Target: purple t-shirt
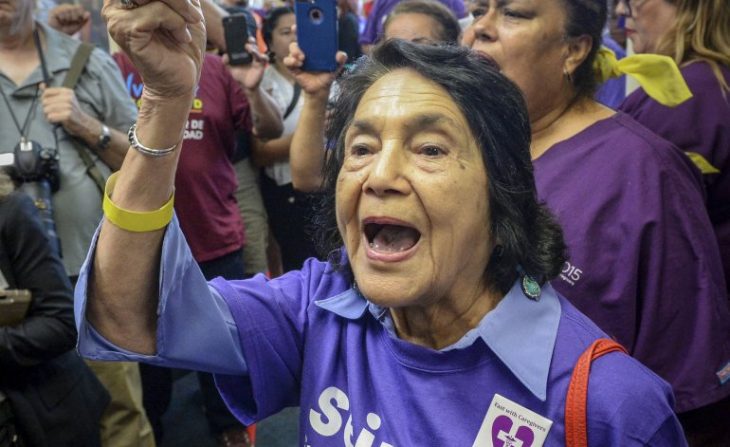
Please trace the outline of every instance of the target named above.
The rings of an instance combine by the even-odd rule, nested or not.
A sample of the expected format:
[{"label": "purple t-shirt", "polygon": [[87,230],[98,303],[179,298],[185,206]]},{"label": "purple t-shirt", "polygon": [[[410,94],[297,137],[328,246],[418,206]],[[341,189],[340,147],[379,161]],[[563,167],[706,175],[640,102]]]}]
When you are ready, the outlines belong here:
[{"label": "purple t-shirt", "polygon": [[[499,446],[510,437],[535,447],[564,445],[564,406],[567,386],[577,357],[593,340],[606,335],[548,285],[543,286],[540,301],[527,300],[518,282],[480,323],[452,346],[436,351],[398,339],[389,312],[370,303],[351,286],[345,275],[314,259],[307,261],[301,270],[269,281],[262,274],[250,280],[206,283],[180,231],[177,219],[173,219],[163,239],[155,356],[136,354],[116,347],[99,335],[85,320],[87,285],[98,234],[79,278],[75,296],[75,313],[79,338],[78,351],[88,359],[140,361],[163,366],[205,370],[216,373],[216,381],[232,411],[244,423],[254,422],[291,405],[301,405],[300,446],[335,446]],[[588,391],[588,434],[591,445],[686,446],[680,425],[673,412],[670,386],[634,359],[614,352],[593,362]]]},{"label": "purple t-shirt", "polygon": [[[728,292],[730,294],[730,92],[723,93],[720,85],[708,62],[695,62],[680,69],[693,95],[691,99],[674,108],[663,106],[651,98],[642,90],[638,90],[628,97],[619,108],[645,126],[683,150],[700,154],[720,172],[704,174],[704,178],[707,189],[707,208],[720,246]],[[730,84],[730,67],[720,66],[726,83]]]},{"label": "purple t-shirt", "polygon": [[[374,5],[370,13],[367,18],[365,27],[360,36],[359,43],[363,45],[374,44],[383,36],[383,24],[387,16],[401,0],[374,0]],[[466,9],[462,0],[438,0],[452,11],[457,19],[466,16]]]},{"label": "purple t-shirt", "polygon": [[553,286],[607,333],[625,346],[632,355],[673,385],[679,413],[703,406],[730,395],[730,381],[722,371],[730,361],[730,315],[717,245],[711,236],[712,228],[705,210],[698,174],[684,154],[621,112],[610,118],[600,121],[568,140],[556,144],[533,163],[539,198],[547,204],[562,225],[570,257]]},{"label": "purple t-shirt", "polygon": [[[490,323],[499,329],[494,337],[523,337],[525,351],[533,344],[554,343],[544,399],[537,398],[518,378],[520,362],[505,363],[501,360],[498,340],[494,344],[496,351],[481,338],[460,350],[436,351],[397,339],[368,308],[368,302],[352,288],[342,275],[329,270],[328,265],[310,259],[302,270],[270,282],[266,289],[260,283],[216,281],[212,283],[228,304],[235,322],[249,373],[247,377],[216,375],[216,382],[230,408],[244,423],[250,423],[275,413],[285,406],[301,405],[299,445],[312,446],[451,446],[492,445],[474,442],[481,431],[495,442],[508,433],[529,445],[530,431],[545,428],[522,419],[529,410],[553,422],[544,445],[564,445],[564,403],[571,372],[580,353],[603,332],[566,301],[554,293],[544,293],[544,310],[530,316],[528,308],[536,309],[516,286],[504,306],[525,306],[525,311],[496,313]],[[588,431],[591,445],[683,445],[682,435],[671,413],[669,387],[637,362],[624,355],[610,355],[595,362],[591,372],[588,407],[590,411]],[[496,406],[495,394],[521,407],[512,417],[489,420],[490,409]],[[547,327],[544,338],[523,332],[509,334],[509,328],[524,324],[521,319],[530,319],[536,332]],[[550,320],[550,305],[556,311],[556,320]]]}]

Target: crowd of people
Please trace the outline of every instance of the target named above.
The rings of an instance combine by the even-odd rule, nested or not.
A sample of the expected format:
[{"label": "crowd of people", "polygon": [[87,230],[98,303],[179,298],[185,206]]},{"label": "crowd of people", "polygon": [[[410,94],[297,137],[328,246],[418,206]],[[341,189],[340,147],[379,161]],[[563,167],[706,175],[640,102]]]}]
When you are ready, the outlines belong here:
[{"label": "crowd of people", "polygon": [[[207,425],[220,446],[253,446],[251,426],[289,406],[300,406],[299,445],[412,446],[573,445],[730,446],[730,63],[730,10],[723,0],[337,0],[339,34],[336,72],[304,71],[305,52],[298,46],[295,4],[250,5],[234,0],[105,0],[102,15],[114,47],[109,51],[82,42],[94,16],[77,4],[46,5],[40,15],[33,0],[0,0],[0,256],[0,313],[14,290],[30,291],[31,300],[19,319],[0,319],[0,446],[152,446],[164,443],[163,416],[170,406],[174,369],[197,371]],[[232,13],[246,16],[250,64],[231,66],[222,19]],[[628,51],[609,36],[617,22],[629,45]],[[627,95],[625,77],[636,79],[640,87]]]}]

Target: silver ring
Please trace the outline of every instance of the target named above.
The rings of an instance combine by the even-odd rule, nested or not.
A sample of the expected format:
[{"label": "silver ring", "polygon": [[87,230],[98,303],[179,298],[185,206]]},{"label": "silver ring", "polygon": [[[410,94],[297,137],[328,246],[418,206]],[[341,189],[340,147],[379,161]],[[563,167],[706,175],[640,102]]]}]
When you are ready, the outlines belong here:
[{"label": "silver ring", "polygon": [[139,6],[136,2],[135,0],[121,0],[121,6],[125,9],[134,9],[138,7]]}]

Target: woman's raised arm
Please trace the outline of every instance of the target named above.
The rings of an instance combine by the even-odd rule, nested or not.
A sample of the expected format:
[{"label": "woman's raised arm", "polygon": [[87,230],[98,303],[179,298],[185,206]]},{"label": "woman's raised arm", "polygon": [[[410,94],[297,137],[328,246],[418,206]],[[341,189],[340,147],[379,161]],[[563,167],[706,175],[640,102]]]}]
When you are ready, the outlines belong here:
[{"label": "woman's raised arm", "polygon": [[[174,192],[174,177],[184,129],[201,69],[205,46],[205,28],[199,0],[123,0],[105,0],[102,12],[112,37],[133,62],[140,73],[145,85],[136,126],[136,135],[139,145],[151,149],[176,148],[164,155],[152,156],[139,150],[129,150],[105,208],[106,217],[102,225],[89,277],[88,300],[86,317],[99,333],[118,346],[140,353],[150,354],[155,352],[156,315],[160,251],[165,227],[152,231],[130,231],[128,222],[132,221],[149,228],[150,219],[137,213],[159,210],[169,202]],[[109,209],[117,216],[116,223],[111,223]]]}]

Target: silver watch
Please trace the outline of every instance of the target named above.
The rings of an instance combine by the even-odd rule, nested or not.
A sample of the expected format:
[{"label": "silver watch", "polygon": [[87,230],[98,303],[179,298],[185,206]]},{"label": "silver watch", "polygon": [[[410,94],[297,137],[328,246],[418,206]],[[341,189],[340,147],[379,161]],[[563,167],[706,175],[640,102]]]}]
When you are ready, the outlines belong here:
[{"label": "silver watch", "polygon": [[111,136],[110,129],[104,124],[102,124],[101,134],[98,139],[97,148],[100,150],[107,150],[111,142]]}]

